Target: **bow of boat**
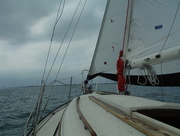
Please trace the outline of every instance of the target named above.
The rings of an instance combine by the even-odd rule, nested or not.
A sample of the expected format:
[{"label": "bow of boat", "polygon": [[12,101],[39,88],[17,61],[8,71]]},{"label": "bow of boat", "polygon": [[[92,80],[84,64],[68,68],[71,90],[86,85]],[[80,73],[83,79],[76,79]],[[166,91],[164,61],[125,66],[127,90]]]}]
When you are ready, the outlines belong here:
[{"label": "bow of boat", "polygon": [[[105,136],[114,135],[112,136],[120,135],[124,136],[125,135],[143,136],[144,135],[178,135],[180,132],[179,126],[180,124],[176,123],[172,124],[173,121],[177,122],[180,118],[180,104],[170,104],[147,99],[131,96],[126,96],[111,94],[113,95],[104,95],[97,93],[92,93],[78,97],[74,99],[68,104],[66,104],[57,109],[44,118],[38,125],[35,132],[37,136],[43,136],[47,135],[58,136],[68,136],[72,135],[85,136],[92,136],[101,135]],[[169,120],[174,120],[172,121],[169,124]],[[32,133],[29,135],[33,135]]]}]

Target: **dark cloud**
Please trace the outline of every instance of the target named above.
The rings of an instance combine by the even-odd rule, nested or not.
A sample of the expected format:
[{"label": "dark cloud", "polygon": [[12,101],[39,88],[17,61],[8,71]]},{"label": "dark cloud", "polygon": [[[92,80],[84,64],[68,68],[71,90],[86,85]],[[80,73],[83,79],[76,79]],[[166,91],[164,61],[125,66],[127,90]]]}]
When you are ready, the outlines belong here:
[{"label": "dark cloud", "polygon": [[[94,32],[95,32],[99,31],[102,19],[103,13],[102,11],[105,9],[105,1],[97,1],[95,2],[91,0],[91,1],[89,0],[86,4],[85,8],[76,29],[75,34],[73,40],[77,40],[86,38],[95,34]],[[66,16],[67,17],[62,16],[57,26],[54,38],[55,41],[62,41],[62,39],[64,36],[66,32],[70,22],[78,4],[77,1],[74,5],[74,8],[71,8],[71,13],[68,9],[68,5],[65,5],[65,9],[64,12]],[[70,28],[66,37],[67,40],[69,35],[69,39],[73,31],[79,16],[82,8],[82,5],[81,7],[77,13]],[[80,4],[83,5],[83,4],[84,3]],[[68,14],[68,18],[67,16]]]},{"label": "dark cloud", "polygon": [[[0,72],[0,87],[5,86],[12,86],[35,85],[39,84],[41,79],[45,61],[54,23],[56,16],[60,0],[0,0],[0,65],[1,63]],[[76,75],[82,72],[82,69],[88,69],[90,64],[100,27],[102,16],[106,1],[102,0],[89,0],[87,3],[70,46],[67,53],[68,57],[65,58],[62,71],[59,75],[67,75],[71,76]],[[53,60],[59,45],[61,43],[70,21],[75,10],[79,0],[66,0],[65,8],[63,14],[58,23],[56,28],[52,50],[50,54],[51,55],[49,60]],[[65,50],[69,39],[75,26],[78,17],[77,15],[70,30],[67,35],[67,39],[65,41],[65,46],[63,45],[62,49]],[[57,68],[62,60],[63,53],[61,53],[57,62]],[[69,63],[73,65],[73,67],[69,67]],[[86,0],[82,0],[83,3]],[[57,69],[56,67],[52,70]],[[78,13],[81,11],[79,9]]]},{"label": "dark cloud", "polygon": [[[0,3],[0,39],[4,39],[9,41],[10,42],[14,45],[18,45],[23,44],[31,40],[37,40],[37,39],[37,37],[33,37],[31,36],[29,32],[29,28],[34,25],[37,21],[42,19],[42,18],[50,16],[52,13],[56,12],[58,8],[59,0],[26,0],[1,0]],[[95,25],[99,22],[99,17],[97,13],[99,6],[104,6],[105,4],[101,2],[96,2],[98,5],[93,5],[92,1],[88,1],[80,22],[78,27],[82,29],[81,30],[79,29],[82,35],[81,36],[88,32],[88,33],[92,34]],[[72,2],[72,0],[66,0],[66,4],[65,7],[64,12],[68,12],[71,13],[64,21],[60,19],[59,24],[57,27],[55,41],[56,39],[58,40],[62,38],[64,34],[67,29],[68,25],[67,21],[69,22],[74,12],[76,7],[71,7],[69,8],[68,2]],[[44,28],[48,32],[41,35],[44,37],[38,37],[39,38],[38,40],[47,39],[49,40],[52,32],[52,29],[55,18],[55,15],[54,17],[50,24]],[[74,1],[74,6],[78,5],[78,1]],[[93,28],[93,29],[89,29],[89,28]],[[93,13],[92,11],[93,8]]]},{"label": "dark cloud", "polygon": [[47,0],[14,0],[1,0],[0,3],[0,39],[3,39],[11,41],[14,44],[22,43],[28,40],[29,40],[29,32],[28,28],[32,25],[38,20],[46,16],[47,16],[56,10],[57,10],[57,5],[59,2],[59,0],[55,0],[51,1]]}]

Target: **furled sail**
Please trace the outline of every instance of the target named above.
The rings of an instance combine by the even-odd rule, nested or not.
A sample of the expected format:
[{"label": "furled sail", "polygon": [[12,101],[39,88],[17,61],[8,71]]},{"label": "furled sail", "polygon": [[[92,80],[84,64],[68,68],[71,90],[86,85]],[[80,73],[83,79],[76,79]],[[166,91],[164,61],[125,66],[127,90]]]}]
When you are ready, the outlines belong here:
[{"label": "furled sail", "polygon": [[[179,40],[180,32],[180,2],[179,0],[168,1],[170,0],[133,0],[132,7],[131,15],[128,41],[126,57],[130,64],[131,68],[135,68],[139,69],[142,65],[147,64],[153,65],[154,68],[157,73],[159,81],[157,85],[170,86],[180,86],[180,39]],[[132,70],[131,74],[135,74],[131,78],[133,84],[138,84],[137,81],[138,76],[136,76],[138,70]],[[141,82],[143,83],[144,76],[141,76]],[[150,86],[149,82],[146,83]]]},{"label": "furled sail", "polygon": [[108,0],[105,13],[104,15],[102,24],[95,51],[93,58],[88,76],[88,80],[89,80],[99,75],[113,80],[117,80],[116,69],[116,63],[119,53],[120,49],[122,49],[122,45],[124,36],[124,32],[126,19],[126,16],[128,1],[122,0]]}]

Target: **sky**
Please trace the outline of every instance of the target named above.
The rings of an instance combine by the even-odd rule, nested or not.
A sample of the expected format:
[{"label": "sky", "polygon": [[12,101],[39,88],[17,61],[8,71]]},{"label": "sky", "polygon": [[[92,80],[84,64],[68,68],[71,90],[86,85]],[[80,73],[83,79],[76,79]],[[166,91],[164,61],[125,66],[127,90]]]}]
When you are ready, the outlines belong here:
[{"label": "sky", "polygon": [[[60,1],[62,0],[0,0],[0,88],[5,87],[12,87],[27,86],[40,85],[42,80],[44,69],[54,25]],[[67,34],[66,32],[73,14],[80,0],[66,0],[65,3],[63,13],[56,27],[54,34],[53,42],[51,46],[51,50],[48,61],[47,70],[44,77],[46,78],[50,67],[60,46],[61,46],[61,49],[55,63],[47,82],[51,82],[56,76],[59,65],[60,66],[64,53],[69,45],[68,50],[57,79],[60,80],[65,79],[70,77],[74,77],[73,83],[80,83],[82,79],[81,73],[83,69],[89,69],[96,43],[101,23],[106,2],[106,0],[88,0],[82,14],[73,37],[70,44],[69,43],[76,23],[72,21],[72,25]],[[80,7],[75,18],[75,22],[77,20],[85,0],[81,0]],[[61,11],[63,6],[61,6],[60,11]],[[66,34],[66,38],[63,37]]]}]

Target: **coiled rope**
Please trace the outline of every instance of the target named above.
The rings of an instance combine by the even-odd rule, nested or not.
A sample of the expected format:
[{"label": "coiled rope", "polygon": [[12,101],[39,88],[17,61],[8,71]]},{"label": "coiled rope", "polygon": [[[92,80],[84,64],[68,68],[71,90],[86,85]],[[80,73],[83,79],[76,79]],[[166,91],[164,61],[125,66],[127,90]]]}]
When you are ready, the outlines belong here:
[{"label": "coiled rope", "polygon": [[[151,85],[155,86],[153,85],[158,85],[159,84],[159,80],[157,76],[157,74],[155,70],[151,65],[147,64],[142,64],[137,70],[138,76],[137,83],[141,84],[142,85],[148,84],[147,83],[148,80],[151,84]],[[141,74],[145,80],[145,82],[144,83],[140,82],[140,74],[138,73],[142,73]]]}]

